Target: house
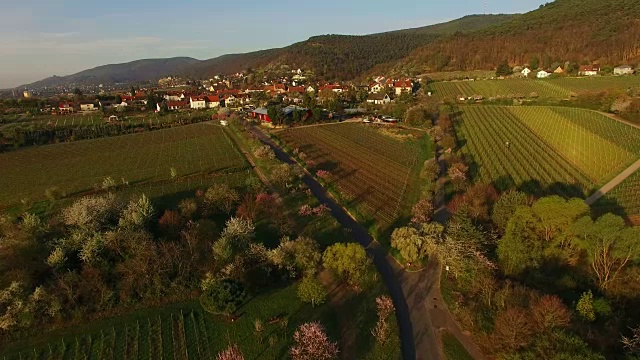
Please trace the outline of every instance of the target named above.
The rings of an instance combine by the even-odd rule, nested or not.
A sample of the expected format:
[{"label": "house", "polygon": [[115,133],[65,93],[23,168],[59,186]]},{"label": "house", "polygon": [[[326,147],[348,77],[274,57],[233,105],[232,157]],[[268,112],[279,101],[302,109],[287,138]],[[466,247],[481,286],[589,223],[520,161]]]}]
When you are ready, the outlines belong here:
[{"label": "house", "polygon": [[272,92],[277,94],[281,94],[286,92],[286,88],[284,84],[273,84],[275,85],[271,85],[265,86],[263,90],[267,92]]},{"label": "house", "polygon": [[172,111],[175,110],[185,109],[189,107],[189,103],[186,102],[188,101],[170,101],[166,102],[168,110]]},{"label": "house", "polygon": [[372,79],[377,83],[381,83],[384,82],[385,78],[384,76],[378,76]]},{"label": "house", "polygon": [[313,92],[311,93],[315,92],[315,90],[313,86],[309,86],[306,88],[306,92]]},{"label": "house", "polygon": [[61,113],[72,113],[75,111],[74,106],[72,102],[60,102],[58,107],[58,111]]},{"label": "house", "polygon": [[552,74],[544,70],[540,70],[542,71],[537,72],[536,77],[540,79],[547,78]]},{"label": "house", "polygon": [[531,70],[527,67],[526,67],[520,72],[523,77],[528,77],[529,75],[532,71],[533,70]]},{"label": "house", "polygon": [[376,105],[382,105],[387,104],[391,102],[391,100],[388,94],[382,93],[375,93],[373,94],[369,94],[368,98],[366,99],[367,103],[372,103]]},{"label": "house", "polygon": [[184,101],[184,94],[179,92],[170,92],[166,94],[165,93],[164,98],[165,100],[174,102],[183,101]]},{"label": "house", "polygon": [[635,69],[632,67],[628,65],[624,65],[616,67],[615,67],[613,72],[615,76],[616,75],[631,75],[635,73]]},{"label": "house", "polygon": [[98,110],[98,107],[95,106],[94,102],[88,101],[82,101],[80,105],[80,110],[83,111],[93,111]]},{"label": "house", "polygon": [[395,90],[395,94],[397,95],[401,95],[403,93],[412,93],[413,89],[413,85],[411,81],[410,80],[407,80],[403,81],[398,81],[394,82],[393,86]]},{"label": "house", "polygon": [[335,92],[336,93],[341,93],[346,90],[340,85],[334,84],[329,84],[322,86],[319,88],[319,92],[326,91],[326,90]]},{"label": "house", "polygon": [[305,89],[304,86],[296,86],[292,87],[289,87],[288,92],[291,95],[296,95],[305,93]]},{"label": "house", "polygon": [[244,91],[247,93],[261,92],[264,91],[264,88],[262,87],[250,87]]},{"label": "house", "polygon": [[578,74],[582,76],[596,76],[600,72],[600,68],[599,65],[584,65],[580,66]]},{"label": "house", "polygon": [[554,71],[555,74],[564,74],[564,71],[562,67],[560,66],[558,66]]},{"label": "house", "polygon": [[[204,96],[203,99],[205,102],[205,107],[210,108],[216,108],[220,106],[220,101],[221,103],[220,97],[216,95],[212,95],[214,96]],[[193,108],[193,104],[191,107]]]},{"label": "house", "polygon": [[385,87],[382,84],[378,83],[373,83],[369,85],[369,92],[372,93],[378,93],[384,90]]},{"label": "house", "polygon": [[190,108],[193,109],[203,109],[207,108],[207,101],[206,97],[202,96],[192,96],[194,97],[190,97]]},{"label": "house", "polygon": [[268,114],[268,110],[265,108],[260,108],[253,110],[251,113],[252,118],[256,119],[256,118],[262,121],[266,122],[271,123],[272,120],[269,118]]}]

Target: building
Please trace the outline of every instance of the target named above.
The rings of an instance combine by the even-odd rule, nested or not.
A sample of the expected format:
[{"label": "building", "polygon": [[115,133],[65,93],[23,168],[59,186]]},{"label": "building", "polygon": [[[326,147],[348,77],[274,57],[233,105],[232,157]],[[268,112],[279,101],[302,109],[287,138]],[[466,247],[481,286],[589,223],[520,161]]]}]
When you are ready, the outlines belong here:
[{"label": "building", "polygon": [[558,66],[554,71],[555,74],[564,74],[564,71],[562,67],[560,66]]},{"label": "building", "polygon": [[315,91],[314,87],[313,86],[309,86],[306,88],[306,92],[309,92],[314,93]]},{"label": "building", "polygon": [[32,95],[31,91],[27,90],[26,89],[23,93],[24,98],[28,99],[32,97]]},{"label": "building", "polygon": [[[189,103],[185,101],[166,101],[167,109],[171,111],[185,109],[189,107]],[[157,110],[160,111],[161,109],[161,104],[157,104]]]},{"label": "building", "polygon": [[[282,111],[284,116],[287,117],[293,116],[294,111],[300,111],[303,115],[303,121],[307,117],[312,116],[312,111],[309,109],[296,106],[288,106],[282,109]],[[268,114],[268,109],[264,108],[259,108],[252,111],[251,114],[252,118],[260,120],[264,122],[271,123],[272,121]]]},{"label": "building", "polygon": [[540,79],[547,78],[552,74],[544,70],[540,70],[542,71],[537,72],[536,77]]},{"label": "building", "polygon": [[624,65],[616,67],[615,67],[613,72],[615,76],[616,75],[631,75],[635,73],[635,69],[632,67],[628,65]]},{"label": "building", "polygon": [[269,118],[268,114],[268,110],[265,108],[258,108],[254,110],[251,113],[252,118],[256,119],[256,118],[262,121],[266,122],[271,123],[272,120]]},{"label": "building", "polygon": [[206,97],[202,96],[193,96],[191,97],[190,98],[190,108],[193,109],[206,109],[207,107],[207,101]]},{"label": "building", "polygon": [[582,76],[596,76],[600,72],[600,68],[599,65],[584,65],[580,66],[578,74]]},{"label": "building", "polygon": [[341,93],[345,91],[345,90],[341,85],[333,84],[328,84],[319,88],[319,92],[326,91],[332,91],[336,93]]},{"label": "building", "polygon": [[183,101],[184,101],[184,94],[180,92],[170,92],[166,94],[165,93],[164,98],[165,100],[174,102]]},{"label": "building", "polygon": [[93,102],[86,101],[82,101],[80,105],[80,110],[83,111],[94,111],[99,109],[97,108]]},{"label": "building", "polygon": [[59,103],[58,111],[61,113],[72,113],[75,111],[73,103],[69,102],[63,102]]},{"label": "building", "polygon": [[367,99],[367,103],[371,103],[377,105],[382,105],[387,104],[391,102],[391,100],[388,94],[380,93],[374,93],[369,95]]},{"label": "building", "polygon": [[410,80],[407,80],[403,81],[398,81],[394,82],[393,86],[395,90],[395,94],[397,95],[401,95],[403,93],[412,93],[413,91],[413,85],[411,81]]},{"label": "building", "polygon": [[369,85],[369,92],[372,93],[377,93],[382,92],[385,88],[384,86],[379,83],[374,83]]},{"label": "building", "polygon": [[528,77],[529,75],[532,71],[533,70],[531,70],[527,67],[526,67],[520,72],[523,77]]},{"label": "building", "polygon": [[212,96],[205,96],[204,99],[207,105],[206,106],[206,107],[211,108],[216,108],[220,106],[220,97],[216,95]]}]

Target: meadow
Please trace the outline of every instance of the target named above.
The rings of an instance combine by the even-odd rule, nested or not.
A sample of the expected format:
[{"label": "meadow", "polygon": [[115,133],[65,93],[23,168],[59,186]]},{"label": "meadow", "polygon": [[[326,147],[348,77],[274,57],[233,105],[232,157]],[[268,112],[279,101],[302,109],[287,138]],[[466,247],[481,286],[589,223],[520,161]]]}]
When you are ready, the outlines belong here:
[{"label": "meadow", "polygon": [[423,134],[410,134],[409,138],[391,134],[360,124],[347,123],[285,130],[276,134],[298,158],[304,162],[308,168],[331,187],[335,187],[344,205],[362,218],[363,223],[375,222],[379,229],[385,229],[407,214],[409,209],[417,199],[416,191],[419,187],[417,180],[420,166],[427,156],[432,156],[430,147]]},{"label": "meadow", "polygon": [[436,82],[429,85],[429,89],[433,91],[434,96],[440,99],[457,99],[461,96],[470,97],[481,94],[484,98],[509,97],[530,97],[535,94],[537,98],[558,100],[564,99],[583,91],[597,91],[617,89],[625,91],[629,88],[640,89],[640,82],[636,76],[615,77],[608,76],[606,77],[565,78],[543,79],[505,79],[466,81],[454,81]]},{"label": "meadow", "polygon": [[544,107],[463,106],[457,124],[457,133],[463,145],[462,150],[471,161],[471,172],[481,181],[494,184],[500,189],[515,187],[534,193],[560,193],[566,195],[584,197],[605,183],[634,162],[640,155],[640,130],[610,119],[603,115],[587,110]]},{"label": "meadow", "polygon": [[202,123],[168,129],[121,136],[34,147],[0,154],[0,166],[3,170],[3,175],[0,179],[0,203],[5,207],[22,202],[31,202],[45,198],[45,190],[53,188],[68,196],[89,192],[101,186],[105,178],[110,177],[115,184],[124,188],[153,189],[157,193],[167,193],[205,183],[220,175],[242,172],[246,176],[246,171],[250,169],[246,160],[220,127]]}]

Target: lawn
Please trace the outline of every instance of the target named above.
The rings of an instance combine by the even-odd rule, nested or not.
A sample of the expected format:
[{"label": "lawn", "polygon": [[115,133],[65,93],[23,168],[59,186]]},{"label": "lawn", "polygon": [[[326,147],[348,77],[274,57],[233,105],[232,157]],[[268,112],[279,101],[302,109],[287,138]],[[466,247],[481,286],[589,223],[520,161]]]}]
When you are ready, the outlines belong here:
[{"label": "lawn", "polygon": [[277,133],[278,138],[282,140],[293,154],[303,161],[307,168],[338,194],[343,204],[365,225],[374,225],[382,232],[409,214],[411,206],[417,200],[419,193],[419,170],[424,160],[433,155],[428,137],[424,133],[412,132],[394,132],[376,129],[370,126],[354,123],[337,124],[289,129]]},{"label": "lawn", "polygon": [[574,78],[538,79],[503,79],[468,81],[450,81],[433,83],[428,86],[439,99],[456,99],[461,96],[468,97],[481,94],[484,98],[507,97],[512,96],[531,97],[535,92],[535,97],[546,99],[563,99],[568,98],[572,95],[582,91],[596,91],[617,89],[625,91],[629,88],[640,89],[640,82],[637,77],[632,76],[620,77],[606,76],[608,77]]},{"label": "lawn", "polygon": [[[280,359],[285,358],[291,343],[293,333],[300,323],[319,320],[326,328],[330,338],[337,340],[339,332],[334,311],[327,305],[313,307],[298,300],[295,285],[261,294],[249,300],[237,313],[241,316],[233,323],[220,316],[215,316],[205,312],[197,301],[134,312],[127,315],[100,321],[66,330],[45,334],[37,338],[27,339],[13,345],[0,354],[4,360],[49,358],[54,359],[79,359],[83,358],[106,359],[212,359],[230,343],[237,343],[247,359]],[[260,334],[255,331],[255,320],[263,321],[264,329]],[[270,324],[269,319],[275,318],[279,319]]]},{"label": "lawn", "polygon": [[[220,127],[207,124],[194,124],[159,131],[28,148],[0,154],[0,166],[3,170],[3,175],[0,179],[0,204],[6,207],[22,202],[27,203],[43,199],[48,188],[55,187],[68,196],[89,192],[101,184],[106,177],[110,177],[123,188],[150,189],[157,193],[175,192],[209,183],[218,176],[250,170],[247,162]],[[175,169],[176,178],[172,178],[172,168]]]},{"label": "lawn", "polygon": [[640,131],[589,110],[543,107],[463,106],[456,125],[463,151],[470,160],[472,175],[480,181],[493,184],[502,191],[513,186],[535,194],[548,193],[559,193],[563,195],[584,197],[625,169],[639,157]]}]

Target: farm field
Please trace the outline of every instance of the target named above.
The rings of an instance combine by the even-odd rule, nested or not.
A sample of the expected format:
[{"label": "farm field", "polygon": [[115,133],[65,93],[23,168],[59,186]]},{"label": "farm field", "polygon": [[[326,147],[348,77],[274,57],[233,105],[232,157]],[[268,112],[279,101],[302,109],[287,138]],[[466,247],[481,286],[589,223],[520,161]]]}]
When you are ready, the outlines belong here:
[{"label": "farm field", "polygon": [[468,78],[473,79],[480,79],[490,78],[495,76],[495,71],[472,70],[470,71],[457,71],[441,72],[437,72],[424,74],[421,76],[427,77],[434,81],[445,81]]},{"label": "farm field", "polygon": [[462,150],[472,161],[471,173],[481,181],[494,184],[500,189],[515,187],[534,193],[559,193],[565,195],[585,197],[600,185],[605,183],[640,157],[638,145],[640,138],[640,130],[615,121],[597,113],[586,110],[543,107],[461,106],[461,117],[457,125],[458,135],[464,143]]},{"label": "farm field", "polygon": [[364,217],[364,223],[372,221],[381,229],[385,229],[406,214],[414,201],[417,177],[415,169],[419,170],[421,162],[432,154],[423,136],[416,136],[409,140],[401,141],[365,125],[353,123],[340,124],[283,130],[277,136],[306,163],[308,169],[314,172],[320,170],[329,171],[329,176],[325,179],[331,184],[335,184],[340,196],[347,207],[356,209],[358,214]]},{"label": "farm field", "polygon": [[436,82],[429,85],[435,96],[441,99],[456,99],[461,96],[468,97],[481,94],[484,98],[517,96],[528,97],[534,92],[539,98],[548,99],[564,99],[581,91],[595,91],[616,89],[625,90],[629,88],[640,89],[640,79],[634,76],[618,77],[607,77],[573,78],[539,79],[518,79],[463,81],[456,81]]},{"label": "farm field", "polygon": [[[26,200],[30,202],[44,198],[46,190],[53,187],[68,195],[90,191],[101,184],[106,177],[111,177],[117,185],[128,183],[131,188],[152,188],[157,192],[172,192],[185,187],[194,186],[193,182],[204,183],[215,175],[241,172],[249,170],[249,165],[224,132],[222,128],[206,124],[195,124],[168,129],[115,137],[81,141],[36,147],[0,154],[0,166],[3,170],[3,175],[0,179],[0,203],[5,207]],[[171,167],[176,170],[177,180],[171,180]]]},{"label": "farm field", "polygon": [[[165,308],[143,310],[127,315],[68,330],[67,334],[53,333],[43,337],[17,343],[1,353],[3,360],[26,359],[151,359],[212,359],[231,342],[237,344],[247,359],[281,359],[286,357],[291,337],[297,326],[306,321],[321,320],[333,340],[338,338],[335,314],[328,305],[313,307],[298,300],[294,285],[265,294],[259,295],[243,306],[239,319],[232,323],[221,316],[215,316],[205,312],[197,301],[169,306]],[[263,322],[265,331],[261,335],[255,333],[254,322],[257,318]],[[269,324],[269,319],[279,317],[280,321]],[[286,317],[290,321],[282,321]]]},{"label": "farm field", "polygon": [[640,171],[637,171],[626,179],[597,202],[594,204],[597,209],[604,212],[611,211],[617,213],[623,212],[622,213],[630,218],[635,225],[640,225]]}]

